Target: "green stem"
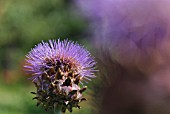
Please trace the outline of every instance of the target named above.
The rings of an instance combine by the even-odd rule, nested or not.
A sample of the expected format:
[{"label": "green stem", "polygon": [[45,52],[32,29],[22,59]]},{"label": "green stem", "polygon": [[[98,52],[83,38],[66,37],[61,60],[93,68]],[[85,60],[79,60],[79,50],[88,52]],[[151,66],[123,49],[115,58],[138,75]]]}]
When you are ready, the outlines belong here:
[{"label": "green stem", "polygon": [[54,106],[54,114],[62,114],[61,109],[61,107],[57,107],[55,103]]}]

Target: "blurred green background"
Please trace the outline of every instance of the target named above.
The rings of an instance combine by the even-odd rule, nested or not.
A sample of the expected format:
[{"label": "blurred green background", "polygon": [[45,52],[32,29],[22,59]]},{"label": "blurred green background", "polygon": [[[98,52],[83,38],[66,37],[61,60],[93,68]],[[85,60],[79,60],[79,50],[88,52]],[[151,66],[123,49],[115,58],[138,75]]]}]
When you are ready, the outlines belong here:
[{"label": "blurred green background", "polygon": [[[31,99],[34,97],[30,92],[35,90],[34,86],[30,80],[26,80],[29,76],[26,75],[22,69],[24,62],[25,56],[30,50],[35,45],[43,40],[46,41],[49,39],[56,39],[60,38],[62,39],[67,38],[72,40],[77,41],[81,44],[88,46],[88,44],[83,37],[86,32],[87,24],[86,20],[81,17],[75,7],[71,0],[0,0],[0,114],[51,114],[54,112],[48,112],[44,111],[41,107],[37,108],[36,106],[36,101]],[[82,109],[78,110],[79,109],[73,109],[73,114],[89,114],[96,110],[91,107],[91,99],[90,94],[91,92],[89,88],[89,91],[87,91],[85,96],[87,97],[88,101],[81,103]]]}]

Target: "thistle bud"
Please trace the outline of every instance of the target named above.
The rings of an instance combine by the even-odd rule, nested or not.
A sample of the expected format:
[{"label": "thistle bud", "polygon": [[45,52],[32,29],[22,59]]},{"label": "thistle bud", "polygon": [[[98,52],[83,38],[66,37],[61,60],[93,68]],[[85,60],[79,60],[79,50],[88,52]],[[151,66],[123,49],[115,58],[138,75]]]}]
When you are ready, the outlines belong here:
[{"label": "thistle bud", "polygon": [[71,113],[73,107],[80,108],[79,103],[86,99],[82,96],[83,92],[85,91],[87,87],[86,86],[80,87],[80,82],[90,80],[90,78],[94,78],[95,64],[96,64],[93,58],[88,51],[78,44],[67,40],[61,41],[59,39],[57,43],[55,40],[50,40],[49,43],[42,42],[33,48],[26,57],[26,60],[25,71],[33,76],[31,78],[36,88],[36,92],[30,92],[35,95],[36,95],[33,99],[37,99],[37,106],[41,105],[43,106],[45,110],[54,109],[54,106],[61,107],[62,112],[65,112],[67,108]]}]

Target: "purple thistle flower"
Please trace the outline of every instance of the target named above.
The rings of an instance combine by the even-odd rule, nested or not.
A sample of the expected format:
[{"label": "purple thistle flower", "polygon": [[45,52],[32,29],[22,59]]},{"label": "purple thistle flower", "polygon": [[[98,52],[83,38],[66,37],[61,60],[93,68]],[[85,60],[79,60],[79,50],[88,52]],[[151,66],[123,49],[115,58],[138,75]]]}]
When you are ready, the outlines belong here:
[{"label": "purple thistle flower", "polygon": [[25,57],[27,57],[26,62],[27,60],[27,64],[24,67],[28,69],[26,70],[28,73],[34,75],[33,80],[35,80],[44,73],[44,69],[49,68],[50,68],[52,64],[47,64],[48,59],[49,61],[50,62],[61,61],[72,64],[75,68],[76,69],[78,74],[80,74],[82,78],[89,80],[91,79],[89,78],[94,78],[95,76],[93,72],[95,70],[94,68],[95,62],[93,58],[88,51],[84,49],[85,48],[76,43],[67,40],[61,41],[59,39],[57,43],[55,40],[49,40],[49,43],[47,43],[43,42],[39,44],[29,52],[29,54]]},{"label": "purple thistle flower", "polygon": [[27,58],[26,60],[25,71],[33,76],[31,78],[37,88],[37,93],[33,92],[31,93],[36,94],[36,98],[32,98],[38,100],[37,106],[41,104],[43,105],[46,110],[49,109],[53,109],[56,104],[59,107],[61,107],[63,113],[67,108],[71,113],[72,111],[72,107],[76,107],[80,108],[81,107],[77,104],[80,102],[86,99],[82,97],[82,92],[86,91],[86,87],[80,88],[78,84],[82,81],[86,82],[91,79],[95,77],[94,73],[95,69],[95,67],[94,67],[96,63],[91,55],[84,47],[79,45],[79,44],[66,40],[62,41],[58,40],[58,41],[53,40],[49,40],[49,44],[44,42],[40,43],[32,49],[26,57]]}]

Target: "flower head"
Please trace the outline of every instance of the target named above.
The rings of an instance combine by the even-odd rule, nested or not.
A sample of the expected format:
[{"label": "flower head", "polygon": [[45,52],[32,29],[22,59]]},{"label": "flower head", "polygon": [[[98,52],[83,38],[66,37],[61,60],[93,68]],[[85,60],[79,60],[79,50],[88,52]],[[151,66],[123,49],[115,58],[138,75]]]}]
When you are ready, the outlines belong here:
[{"label": "flower head", "polygon": [[60,107],[61,107],[64,113],[67,108],[71,113],[73,107],[77,107],[79,108],[81,107],[77,104],[80,102],[86,99],[82,97],[82,92],[86,91],[86,87],[81,88],[79,85],[80,82],[90,80],[90,78],[94,78],[95,64],[96,64],[93,58],[88,51],[78,44],[67,40],[61,41],[49,40],[49,44],[44,42],[40,43],[32,49],[26,57],[27,58],[26,60],[25,71],[33,76],[31,78],[37,88],[37,92],[32,92],[32,93],[37,95],[35,96],[37,97],[33,98],[38,100],[37,106],[41,104],[45,107],[46,111],[48,109],[53,109],[55,104],[56,105]]}]

